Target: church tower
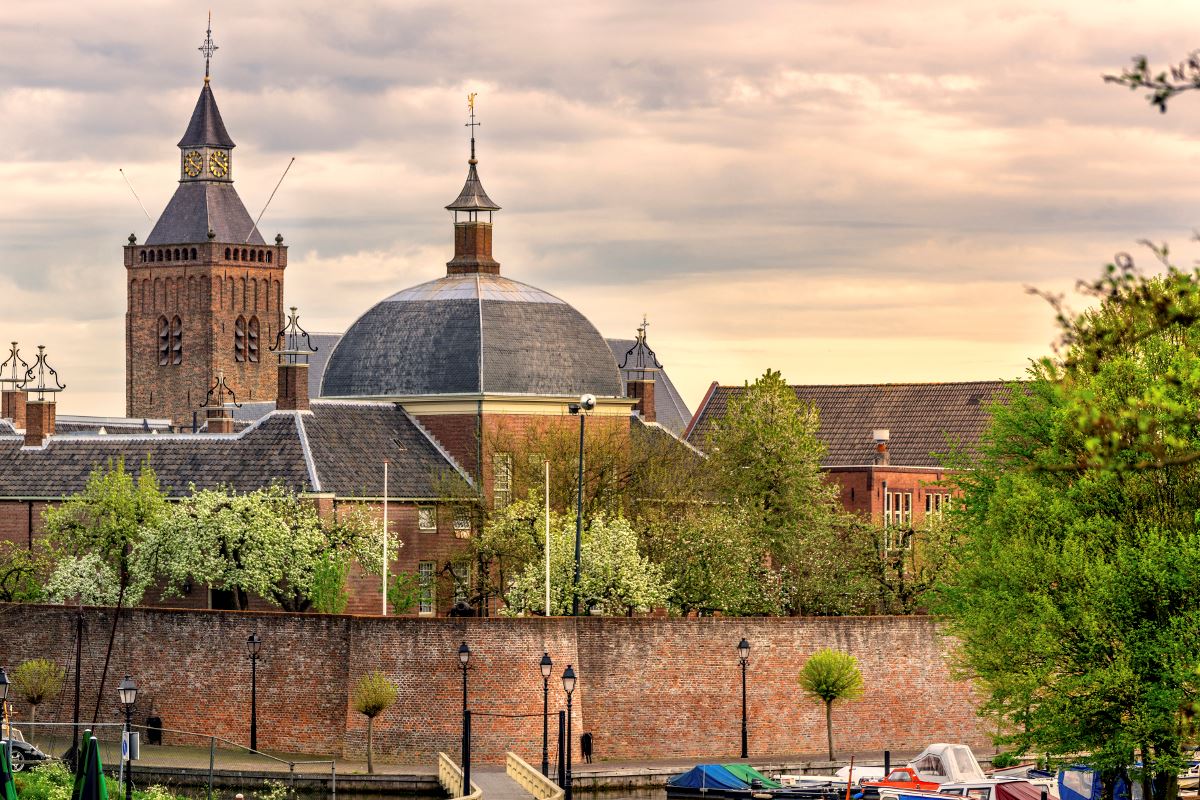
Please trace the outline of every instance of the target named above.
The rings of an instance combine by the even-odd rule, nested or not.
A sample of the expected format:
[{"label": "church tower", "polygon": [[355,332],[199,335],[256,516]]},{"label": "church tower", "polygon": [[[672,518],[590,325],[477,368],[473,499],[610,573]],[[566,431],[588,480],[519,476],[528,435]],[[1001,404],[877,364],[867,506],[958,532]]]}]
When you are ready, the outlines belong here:
[{"label": "church tower", "polygon": [[190,426],[216,376],[222,374],[240,402],[276,399],[276,369],[268,351],[283,323],[283,282],[288,253],[280,235],[271,246],[264,241],[234,188],[233,142],[223,123],[210,83],[209,64],[213,51],[211,17],[206,40],[200,49],[205,55],[205,78],[200,94],[180,146],[180,184],[143,245],[132,234],[123,252],[128,280],[126,328],[126,413],[132,417],[164,417],[183,427]]}]

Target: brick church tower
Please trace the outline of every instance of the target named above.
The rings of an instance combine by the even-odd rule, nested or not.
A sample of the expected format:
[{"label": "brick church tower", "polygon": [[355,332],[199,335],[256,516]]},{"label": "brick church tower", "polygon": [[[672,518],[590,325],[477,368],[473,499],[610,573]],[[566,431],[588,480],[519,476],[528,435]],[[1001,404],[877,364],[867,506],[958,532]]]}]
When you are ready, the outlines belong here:
[{"label": "brick church tower", "polygon": [[233,186],[233,143],[221,118],[210,84],[209,62],[213,49],[210,26],[202,51],[206,62],[204,83],[186,131],[178,144],[181,154],[179,187],[142,245],[131,235],[123,253],[128,280],[126,328],[126,414],[132,417],[165,417],[182,427],[190,426],[216,376],[221,375],[240,401],[274,400],[276,393],[276,368],[269,350],[283,324],[283,285],[288,253],[279,235],[272,246],[264,241]]}]

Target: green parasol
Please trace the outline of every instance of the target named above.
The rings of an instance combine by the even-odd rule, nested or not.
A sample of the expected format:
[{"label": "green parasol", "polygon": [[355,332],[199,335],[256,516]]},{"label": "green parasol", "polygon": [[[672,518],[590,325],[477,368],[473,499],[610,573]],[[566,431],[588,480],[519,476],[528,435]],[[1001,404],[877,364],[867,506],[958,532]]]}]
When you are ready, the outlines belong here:
[{"label": "green parasol", "polygon": [[9,757],[9,748],[7,744],[0,744],[0,800],[17,800],[17,796],[14,783],[13,774]]},{"label": "green parasol", "polygon": [[108,800],[107,786],[103,775],[98,740],[90,731],[85,731],[78,761],[78,767],[75,774],[75,781],[71,800]]}]

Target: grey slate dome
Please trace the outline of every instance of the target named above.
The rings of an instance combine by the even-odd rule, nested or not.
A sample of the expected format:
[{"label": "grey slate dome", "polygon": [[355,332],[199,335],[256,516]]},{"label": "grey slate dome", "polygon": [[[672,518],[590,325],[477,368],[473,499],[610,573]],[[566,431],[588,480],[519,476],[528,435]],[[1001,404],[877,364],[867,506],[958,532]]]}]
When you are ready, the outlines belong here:
[{"label": "grey slate dome", "polygon": [[375,305],[350,327],[330,356],[320,392],[323,397],[376,397],[497,393],[502,394],[575,397],[587,392],[603,397],[621,397],[621,378],[611,350],[599,332],[582,314],[561,299],[539,289],[497,275],[477,273],[447,276],[400,292]]}]

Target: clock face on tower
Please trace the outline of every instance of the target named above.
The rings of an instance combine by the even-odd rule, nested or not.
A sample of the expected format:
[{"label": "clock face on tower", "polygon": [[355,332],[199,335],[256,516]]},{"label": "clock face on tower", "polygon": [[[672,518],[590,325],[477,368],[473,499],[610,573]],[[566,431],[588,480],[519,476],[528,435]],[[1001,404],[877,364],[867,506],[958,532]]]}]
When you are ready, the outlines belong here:
[{"label": "clock face on tower", "polygon": [[194,150],[187,152],[184,156],[183,168],[185,174],[189,177],[195,177],[199,175],[203,167],[203,159],[200,153]]},{"label": "clock face on tower", "polygon": [[209,157],[209,172],[214,176],[218,178],[223,178],[229,173],[229,159],[227,151],[217,150],[211,153]]}]

